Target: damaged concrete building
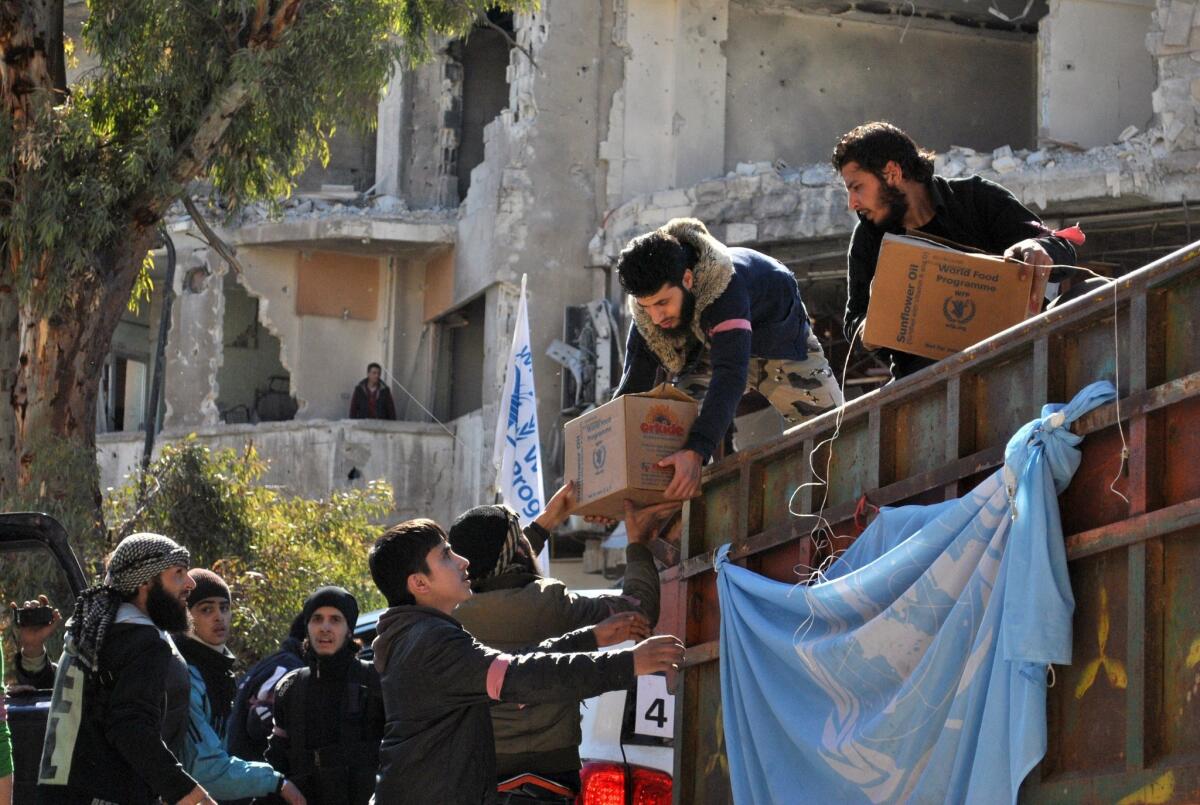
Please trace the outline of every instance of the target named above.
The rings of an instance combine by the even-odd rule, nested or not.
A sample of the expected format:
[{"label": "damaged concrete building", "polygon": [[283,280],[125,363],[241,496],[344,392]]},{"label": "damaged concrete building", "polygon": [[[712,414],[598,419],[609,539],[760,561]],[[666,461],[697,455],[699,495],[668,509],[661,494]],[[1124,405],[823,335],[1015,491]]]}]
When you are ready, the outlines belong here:
[{"label": "damaged concrete building", "polygon": [[[1081,222],[1089,238],[1080,261],[1111,276],[1133,269],[1195,238],[1191,209],[1200,198],[1200,16],[1190,0],[737,0],[614,0],[589,4],[546,0],[535,13],[493,16],[465,40],[446,43],[430,63],[397,74],[378,104],[378,128],[370,135],[339,133],[329,165],[310,169],[276,217],[254,208],[219,233],[236,250],[242,272],[234,272],[184,218],[173,226],[179,254],[160,423],[167,441],[194,432],[209,445],[240,445],[250,439],[273,464],[269,480],[295,492],[318,496],[383,477],[397,488],[397,515],[426,514],[445,521],[466,507],[492,498],[491,439],[520,278],[527,274],[534,354],[542,357],[557,339],[584,350],[539,361],[536,374],[547,492],[561,470],[561,422],[614,385],[620,366],[610,353],[623,338],[589,302],[622,303],[611,265],[628,238],[682,215],[699,217],[722,240],[772,253],[794,270],[831,362],[840,369],[847,357],[841,331],[846,247],[854,220],[827,157],[840,133],[867,119],[890,119],[938,154],[937,171],[948,177],[979,173],[1006,186],[1053,225]],[[98,450],[105,484],[113,485],[136,464],[157,312],[153,307],[121,324],[110,366]],[[350,392],[371,360],[382,363],[398,408],[397,422],[346,420]],[[850,395],[873,389],[882,373],[869,354],[851,356]]]}]

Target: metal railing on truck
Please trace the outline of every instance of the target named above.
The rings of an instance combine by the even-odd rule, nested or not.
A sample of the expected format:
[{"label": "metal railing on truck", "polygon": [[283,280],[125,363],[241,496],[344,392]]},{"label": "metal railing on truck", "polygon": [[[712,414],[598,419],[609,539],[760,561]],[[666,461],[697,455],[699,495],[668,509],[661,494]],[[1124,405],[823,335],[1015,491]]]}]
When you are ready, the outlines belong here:
[{"label": "metal railing on truck", "polygon": [[[1060,501],[1076,607],[1072,666],[1058,667],[1048,703],[1049,749],[1022,789],[1023,801],[1090,802],[1200,802],[1200,538],[1200,401],[1200,242],[1196,242],[1063,307],[1038,316],[912,376],[846,404],[833,442],[835,412],[794,428],[776,443],[733,455],[705,471],[702,495],[685,507],[680,564],[663,572],[662,630],[682,635],[689,648],[676,696],[675,802],[696,805],[731,801],[723,744],[718,663],[719,611],[712,562],[714,548],[732,541],[731,559],[771,578],[793,582],[859,533],[868,507],[938,502],[967,492],[1001,465],[1007,439],[1048,401],[1065,402],[1094,379],[1116,381],[1123,432],[1117,428],[1117,405],[1103,406],[1077,422],[1073,430],[1084,435],[1082,465]],[[814,531],[816,511],[821,511],[830,528]]]}]

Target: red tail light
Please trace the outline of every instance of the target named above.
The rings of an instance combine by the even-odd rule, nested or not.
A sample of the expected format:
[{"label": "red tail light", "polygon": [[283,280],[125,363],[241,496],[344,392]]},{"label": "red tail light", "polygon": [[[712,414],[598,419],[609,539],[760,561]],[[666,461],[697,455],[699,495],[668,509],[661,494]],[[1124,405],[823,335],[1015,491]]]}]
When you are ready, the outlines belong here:
[{"label": "red tail light", "polygon": [[632,765],[628,767],[632,774],[632,800],[626,800],[626,766],[610,762],[589,762],[584,764],[581,773],[581,790],[575,805],[670,805],[672,797],[672,779],[670,775],[658,770]]}]

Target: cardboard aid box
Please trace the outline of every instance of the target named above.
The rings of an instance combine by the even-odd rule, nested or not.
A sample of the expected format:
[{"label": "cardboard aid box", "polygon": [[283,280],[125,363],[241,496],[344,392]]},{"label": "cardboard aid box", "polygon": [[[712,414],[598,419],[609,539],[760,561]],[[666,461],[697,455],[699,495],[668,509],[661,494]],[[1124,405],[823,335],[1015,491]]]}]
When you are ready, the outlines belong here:
[{"label": "cardboard aid box", "polygon": [[624,518],[623,499],[628,498],[641,505],[663,500],[662,494],[672,479],[673,468],[658,468],[657,462],[682,448],[698,412],[698,404],[682,391],[663,383],[648,393],[623,395],[565,424],[565,480],[575,479],[578,502],[573,514],[600,515],[616,519]]},{"label": "cardboard aid box", "polygon": [[868,344],[937,359],[953,355],[1039,312],[1049,270],[1031,267],[991,255],[970,254],[924,237],[887,234],[883,239],[872,284],[863,340]]}]

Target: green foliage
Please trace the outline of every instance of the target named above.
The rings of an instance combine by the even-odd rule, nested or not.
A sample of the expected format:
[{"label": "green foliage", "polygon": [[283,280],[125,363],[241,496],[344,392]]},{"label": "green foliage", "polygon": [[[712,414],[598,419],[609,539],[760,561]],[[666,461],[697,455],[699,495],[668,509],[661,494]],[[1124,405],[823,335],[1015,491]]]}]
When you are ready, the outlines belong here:
[{"label": "green foliage", "polygon": [[234,600],[231,649],[246,663],[274,650],[309,593],[322,584],[338,584],[354,593],[363,612],[385,605],[371,581],[366,562],[367,551],[382,529],[376,523],[392,511],[391,487],[383,482],[372,483],[365,489],[335,494],[330,500],[311,500],[286,496],[262,483],[267,467],[250,445],[241,453],[231,450],[213,452],[190,438],[179,445],[166,446],[147,474],[145,500],[139,505],[138,481],[112,493],[106,503],[106,519],[115,525],[116,536],[146,530],[170,535],[191,550],[193,566],[213,568],[232,586]]},{"label": "green foliage", "polygon": [[[465,34],[493,3],[482,0],[296,0],[297,16],[276,27],[262,21],[257,0],[91,0],[82,46],[101,63],[73,85],[66,101],[38,94],[32,119],[15,119],[0,103],[0,251],[0,281],[14,282],[23,299],[42,316],[104,288],[110,273],[136,270],[137,265],[114,265],[111,258],[132,228],[154,226],[153,218],[195,178],[207,178],[230,205],[287,195],[293,178],[314,158],[325,158],[335,125],[374,126],[375,103],[397,63],[414,63],[428,56],[436,43]],[[219,106],[233,114],[214,151],[200,153],[200,169],[179,176],[180,159],[189,155],[208,112]],[[293,0],[262,1],[261,9],[273,13]],[[535,0],[515,0],[502,6],[524,10],[536,6]],[[14,268],[16,277],[1,276]]]},{"label": "green foliage", "polygon": [[151,272],[154,267],[153,253],[149,252],[142,261],[141,268],[135,280],[132,294],[127,305],[128,310],[136,316],[139,312],[141,303],[150,301],[154,286]]}]

